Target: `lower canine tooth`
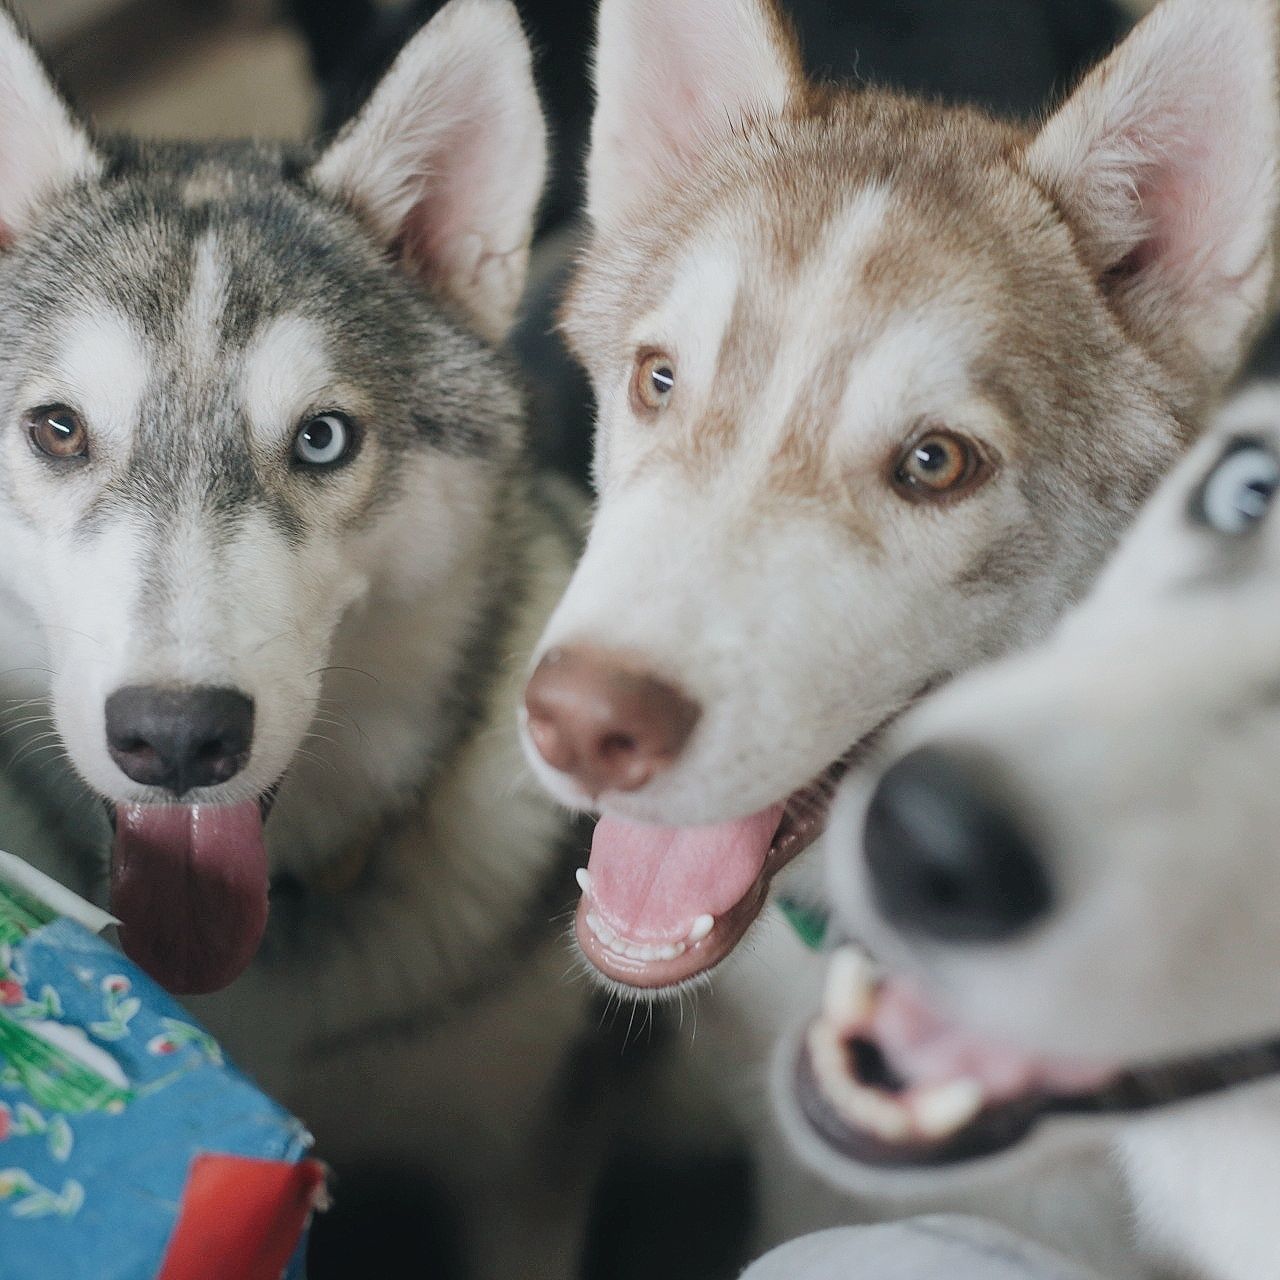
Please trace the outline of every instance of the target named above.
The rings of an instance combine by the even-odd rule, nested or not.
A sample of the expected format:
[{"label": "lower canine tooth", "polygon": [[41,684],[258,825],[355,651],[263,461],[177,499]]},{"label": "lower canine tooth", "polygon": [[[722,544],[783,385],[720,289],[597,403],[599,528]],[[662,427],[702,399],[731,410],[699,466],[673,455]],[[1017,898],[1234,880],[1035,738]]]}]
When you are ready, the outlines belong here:
[{"label": "lower canine tooth", "polygon": [[714,929],[715,921],[713,916],[709,914],[703,914],[695,920],[688,935],[688,943],[696,944],[706,939]]},{"label": "lower canine tooth", "polygon": [[887,1142],[902,1142],[910,1135],[912,1118],[908,1107],[899,1098],[850,1082],[850,1087],[845,1091],[841,1100],[852,1118],[860,1126]]},{"label": "lower canine tooth", "polygon": [[978,1115],[983,1106],[984,1096],[982,1086],[975,1080],[965,1078],[918,1092],[912,1100],[917,1129],[925,1136],[936,1139],[949,1137],[963,1128]]},{"label": "lower canine tooth", "polygon": [[576,872],[576,879],[579,887],[583,894],[589,896],[591,893],[592,883],[589,871],[585,868],[579,868]]}]

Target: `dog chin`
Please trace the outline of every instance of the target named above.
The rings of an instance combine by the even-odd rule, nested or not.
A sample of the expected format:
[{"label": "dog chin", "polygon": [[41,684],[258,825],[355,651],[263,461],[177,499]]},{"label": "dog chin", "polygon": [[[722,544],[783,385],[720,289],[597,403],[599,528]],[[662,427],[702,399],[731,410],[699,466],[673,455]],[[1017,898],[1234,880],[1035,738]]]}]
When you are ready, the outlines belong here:
[{"label": "dog chin", "polygon": [[841,1180],[863,1187],[878,1179],[904,1177],[915,1183],[973,1177],[976,1170],[997,1171],[1004,1178],[1012,1165],[1036,1158],[1049,1139],[1073,1130],[1073,1137],[1092,1140],[1128,1117],[1183,1105],[1280,1074],[1280,1039],[1159,1063],[1106,1063],[1041,1056],[990,1041],[945,1021],[911,983],[878,972],[874,962],[858,948],[843,948],[832,961],[822,1010],[787,1046],[779,1060],[777,1086],[786,1118],[815,1163],[829,1173],[834,1164],[845,1170]]}]

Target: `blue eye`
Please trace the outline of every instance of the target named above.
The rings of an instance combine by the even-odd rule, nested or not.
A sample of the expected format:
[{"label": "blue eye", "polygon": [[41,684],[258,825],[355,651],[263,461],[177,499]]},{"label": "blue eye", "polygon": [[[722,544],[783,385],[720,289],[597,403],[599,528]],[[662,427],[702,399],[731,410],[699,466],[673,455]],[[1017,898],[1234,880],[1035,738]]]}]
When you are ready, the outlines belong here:
[{"label": "blue eye", "polygon": [[1232,446],[1203,483],[1193,504],[1193,515],[1213,530],[1226,536],[1239,537],[1256,527],[1268,514],[1280,484],[1280,460],[1270,448],[1258,441],[1241,440]]},{"label": "blue eye", "polygon": [[309,420],[300,429],[295,439],[293,452],[296,460],[305,466],[318,468],[331,467],[343,461],[349,456],[354,445],[355,433],[351,422],[343,415],[336,413],[325,413]]}]

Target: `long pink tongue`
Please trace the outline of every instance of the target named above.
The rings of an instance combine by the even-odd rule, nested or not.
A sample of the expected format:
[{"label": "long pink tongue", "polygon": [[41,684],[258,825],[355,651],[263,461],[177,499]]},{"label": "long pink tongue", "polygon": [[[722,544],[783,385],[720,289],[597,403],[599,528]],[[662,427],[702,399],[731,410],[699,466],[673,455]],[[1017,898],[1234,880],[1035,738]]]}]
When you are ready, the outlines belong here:
[{"label": "long pink tongue", "polygon": [[754,889],[763,875],[769,850],[782,817],[783,806],[777,805],[744,819],[711,826],[675,828],[635,824],[603,816],[596,826],[588,868],[595,908],[614,932],[632,941],[657,944],[682,941],[696,919],[704,915],[719,917],[740,904]]},{"label": "long pink tongue", "polygon": [[111,878],[111,911],[121,920],[120,941],[128,956],[173,994],[207,994],[228,986],[248,966],[261,941],[268,915],[268,872],[261,813],[257,801],[235,806],[123,806],[118,809]]}]

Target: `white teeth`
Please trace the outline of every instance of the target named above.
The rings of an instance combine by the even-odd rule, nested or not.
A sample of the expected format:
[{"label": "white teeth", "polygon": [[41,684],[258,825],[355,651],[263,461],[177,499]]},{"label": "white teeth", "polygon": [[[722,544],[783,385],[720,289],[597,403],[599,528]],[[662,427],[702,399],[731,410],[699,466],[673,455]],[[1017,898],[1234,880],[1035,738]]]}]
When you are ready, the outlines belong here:
[{"label": "white teeth", "polygon": [[947,1138],[963,1128],[979,1114],[984,1104],[984,1092],[980,1082],[969,1078],[962,1078],[937,1086],[916,1092],[913,1099],[913,1106],[917,1127],[924,1136],[935,1139]]},{"label": "white teeth", "polygon": [[585,896],[590,896],[592,891],[592,883],[589,871],[585,868],[579,868],[576,872],[576,878],[579,888]]},{"label": "white teeth", "polygon": [[811,1028],[809,1039],[810,1060],[825,1095],[850,1125],[889,1143],[903,1143],[912,1135],[914,1116],[906,1098],[860,1084],[847,1073],[843,1040],[823,1022]]},{"label": "white teeth", "polygon": [[661,944],[642,944],[629,941],[619,936],[595,912],[587,912],[586,922],[592,933],[605,948],[617,955],[640,962],[647,962],[676,959],[688,949],[684,942]]},{"label": "white teeth", "polygon": [[695,920],[689,932],[687,940],[689,944],[695,945],[706,939],[714,929],[715,923],[714,917],[709,914],[703,914]]},{"label": "white teeth", "polygon": [[904,1102],[894,1096],[856,1085],[849,1092],[846,1103],[853,1118],[864,1128],[886,1142],[902,1143],[910,1136],[912,1125],[911,1112]]},{"label": "white teeth", "polygon": [[821,1091],[850,1126],[890,1143],[904,1143],[915,1137],[936,1141],[951,1137],[975,1119],[982,1109],[986,1098],[980,1081],[965,1077],[936,1086],[915,1088],[899,1094],[862,1084],[850,1074],[845,1037],[833,1023],[824,1018],[812,1025],[808,1038],[810,1060]]},{"label": "white teeth", "polygon": [[876,966],[869,956],[859,948],[846,946],[839,949],[833,956],[829,966],[823,1004],[824,1016],[846,1035],[862,1027],[870,1020],[874,1007],[878,973]]},{"label": "white teeth", "polygon": [[[685,941],[648,944],[635,942],[618,935],[596,912],[588,910],[585,918],[588,928],[601,944],[616,955],[641,962],[674,960],[710,935],[715,925],[714,917],[706,913],[696,918]],[[577,882],[586,900],[593,897],[593,882],[587,869],[581,868],[576,871]]]}]

